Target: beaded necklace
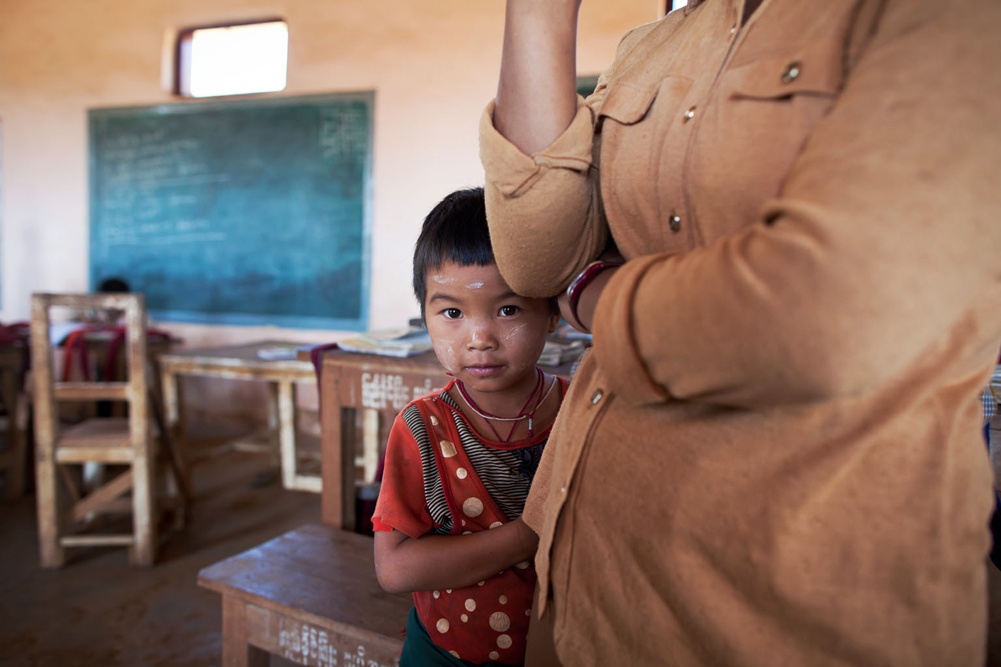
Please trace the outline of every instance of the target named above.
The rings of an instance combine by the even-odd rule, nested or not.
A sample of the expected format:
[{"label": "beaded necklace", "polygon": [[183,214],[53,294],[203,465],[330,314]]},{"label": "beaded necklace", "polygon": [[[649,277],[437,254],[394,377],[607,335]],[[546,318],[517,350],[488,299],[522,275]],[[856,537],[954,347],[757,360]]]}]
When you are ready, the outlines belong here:
[{"label": "beaded necklace", "polygon": [[[456,379],[456,385],[460,395],[472,411],[485,420],[499,442],[509,442],[517,426],[517,422],[528,419],[529,438],[534,436],[533,423],[534,414],[545,401],[558,381],[554,380],[543,395],[542,391],[545,381],[545,374],[537,366],[537,383],[516,417],[509,418],[501,417],[485,412],[477,406],[466,390],[463,381]],[[502,422],[515,422],[506,438],[502,438],[491,422],[493,421]],[[524,412],[538,395],[542,396],[536,400],[530,412]]]}]

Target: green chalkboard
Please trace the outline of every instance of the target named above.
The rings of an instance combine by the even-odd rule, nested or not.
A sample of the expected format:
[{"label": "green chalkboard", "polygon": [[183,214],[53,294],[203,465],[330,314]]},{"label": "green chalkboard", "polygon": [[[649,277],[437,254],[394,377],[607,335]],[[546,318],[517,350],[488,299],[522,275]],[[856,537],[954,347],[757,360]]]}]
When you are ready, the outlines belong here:
[{"label": "green chalkboard", "polygon": [[600,75],[590,75],[588,76],[578,76],[576,82],[576,92],[586,98],[594,92]]},{"label": "green chalkboard", "polygon": [[109,276],[123,278],[133,290],[144,292],[154,319],[227,324],[270,324],[307,328],[365,329],[367,324],[369,273],[369,226],[373,93],[331,95],[93,110],[89,111],[90,207],[90,278],[92,290]]}]

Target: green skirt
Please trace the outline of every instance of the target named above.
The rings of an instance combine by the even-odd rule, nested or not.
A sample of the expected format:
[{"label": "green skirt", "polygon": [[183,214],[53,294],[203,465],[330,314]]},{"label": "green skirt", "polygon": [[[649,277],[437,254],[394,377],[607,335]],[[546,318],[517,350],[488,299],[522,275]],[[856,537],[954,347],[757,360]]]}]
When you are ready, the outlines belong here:
[{"label": "green skirt", "polygon": [[433,642],[417,613],[416,608],[412,608],[409,614],[407,622],[404,643],[400,659],[400,667],[467,667],[479,664],[489,667],[513,667],[504,663],[498,662],[474,663],[456,658]]}]

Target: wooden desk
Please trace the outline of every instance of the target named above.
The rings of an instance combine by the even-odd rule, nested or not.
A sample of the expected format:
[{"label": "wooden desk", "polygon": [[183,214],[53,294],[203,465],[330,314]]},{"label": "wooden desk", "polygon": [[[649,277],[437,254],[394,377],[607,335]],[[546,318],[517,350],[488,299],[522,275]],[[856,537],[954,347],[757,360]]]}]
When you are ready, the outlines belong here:
[{"label": "wooden desk", "polygon": [[402,646],[402,634],[412,602],[411,595],[391,595],[382,590],[375,576],[371,538],[318,525],[306,525],[247,551],[210,566],[199,572],[198,585],[222,594],[223,620],[223,647],[222,664],[226,667],[269,665],[268,652],[299,664],[321,667],[345,666],[396,667]]},{"label": "wooden desk", "polygon": [[21,498],[24,492],[27,457],[26,408],[27,400],[22,401],[22,393],[20,389],[20,377],[24,368],[25,344],[19,341],[8,341],[0,344],[0,398],[6,414],[5,445],[0,452],[0,469],[4,476],[4,494],[7,500]]},{"label": "wooden desk", "polygon": [[258,353],[262,349],[284,346],[299,346],[295,343],[276,341],[264,341],[245,345],[188,350],[164,354],[159,357],[167,426],[178,442],[185,443],[178,377],[183,375],[267,382],[268,387],[269,433],[277,436],[281,462],[283,488],[319,493],[322,488],[321,478],[314,475],[303,475],[298,472],[295,399],[296,383],[315,383],[315,374],[311,363],[297,359],[262,359]]},{"label": "wooden desk", "polygon": [[[444,386],[449,379],[432,351],[409,358],[398,358],[352,353],[334,349],[324,352],[322,361],[320,395],[321,429],[322,520],[326,525],[347,530],[355,530],[356,410],[366,409],[365,434],[378,440],[377,446],[385,442],[384,426],[391,425],[397,414],[413,399]],[[548,372],[569,379],[572,362],[556,367],[542,367]]]}]

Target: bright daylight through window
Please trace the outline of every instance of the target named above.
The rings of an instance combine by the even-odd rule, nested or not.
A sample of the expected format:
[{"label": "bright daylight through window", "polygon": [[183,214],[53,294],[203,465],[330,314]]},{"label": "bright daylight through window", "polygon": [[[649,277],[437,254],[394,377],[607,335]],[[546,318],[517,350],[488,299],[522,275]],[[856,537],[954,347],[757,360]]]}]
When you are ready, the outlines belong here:
[{"label": "bright daylight through window", "polygon": [[185,30],[179,35],[177,53],[177,93],[184,96],[203,97],[281,91],[286,84],[288,44],[288,27],[284,21],[270,20],[265,22]]}]

